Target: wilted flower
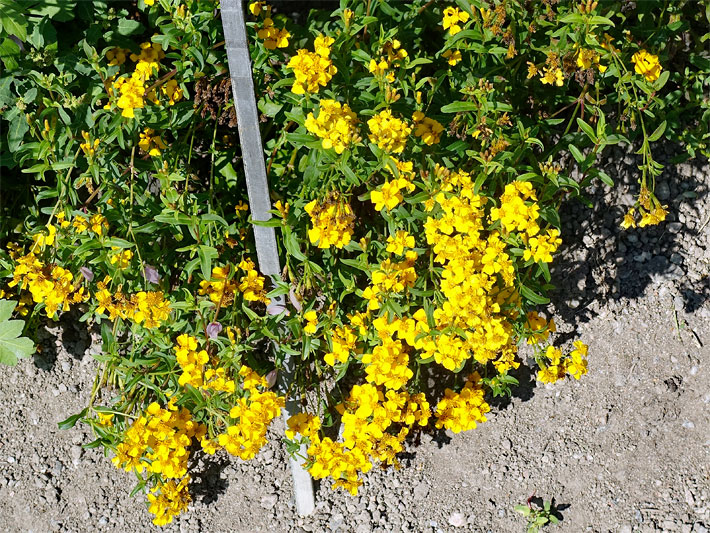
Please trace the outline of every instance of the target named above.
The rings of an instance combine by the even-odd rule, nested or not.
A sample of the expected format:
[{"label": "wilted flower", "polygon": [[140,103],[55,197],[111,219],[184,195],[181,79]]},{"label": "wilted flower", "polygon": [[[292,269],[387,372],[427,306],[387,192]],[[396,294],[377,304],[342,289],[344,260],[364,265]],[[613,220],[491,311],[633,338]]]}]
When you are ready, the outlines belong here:
[{"label": "wilted flower", "polygon": [[145,265],[143,274],[146,281],[156,284],[160,282],[160,276],[157,271],[154,267],[149,265]]},{"label": "wilted flower", "polygon": [[94,274],[89,268],[81,266],[79,270],[87,282],[92,282],[94,278]]},{"label": "wilted flower", "polygon": [[223,326],[218,322],[211,322],[206,328],[206,333],[209,338],[212,339],[216,338],[223,329]]}]

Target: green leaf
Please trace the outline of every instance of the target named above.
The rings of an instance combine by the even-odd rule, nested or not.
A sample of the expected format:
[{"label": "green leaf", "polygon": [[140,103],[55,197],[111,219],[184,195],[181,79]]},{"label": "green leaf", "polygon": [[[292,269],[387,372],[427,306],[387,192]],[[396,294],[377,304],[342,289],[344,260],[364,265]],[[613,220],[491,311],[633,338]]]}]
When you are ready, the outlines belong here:
[{"label": "green leaf", "polygon": [[17,302],[13,300],[6,300],[2,299],[4,300],[0,300],[0,323],[10,319],[12,312],[17,304]]},{"label": "green leaf", "polygon": [[442,107],[441,110],[442,113],[455,113],[469,111],[473,111],[478,109],[478,104],[474,102],[467,102],[457,101]]},{"label": "green leaf", "polygon": [[577,123],[582,130],[590,139],[593,143],[597,143],[597,137],[592,127],[582,119],[578,117],[577,119]]},{"label": "green leaf", "polygon": [[11,152],[16,152],[22,143],[25,133],[29,130],[29,126],[23,112],[10,124],[7,134],[8,142],[8,147]]},{"label": "green leaf", "polygon": [[211,278],[212,269],[211,265],[213,259],[218,257],[218,252],[215,248],[208,246],[204,245],[200,245],[198,251],[198,256],[200,260],[201,271],[204,279],[209,281]]},{"label": "green leaf", "polygon": [[0,24],[6,33],[10,35],[13,35],[22,41],[27,40],[27,20],[23,13],[16,7],[14,2],[5,2],[0,2]]},{"label": "green leaf", "polygon": [[665,131],[667,124],[668,123],[664,120],[650,136],[649,137],[647,141],[652,142],[656,141],[661,138],[661,137]]},{"label": "green leaf", "polygon": [[9,38],[5,38],[0,45],[0,58],[4,64],[7,70],[15,70],[18,66],[18,60],[20,56],[20,48],[14,41]]},{"label": "green leaf", "polygon": [[605,25],[615,27],[615,24],[609,18],[600,16],[592,16],[590,22],[591,24],[598,25]]},{"label": "green leaf", "polygon": [[58,423],[58,427],[63,430],[73,428],[77,422],[77,421],[86,415],[88,408],[86,408],[80,412],[74,415],[70,416],[66,419]]},{"label": "green leaf", "polygon": [[117,30],[119,34],[125,36],[132,35],[137,33],[141,33],[144,29],[141,23],[135,20],[131,20],[123,18],[118,21],[118,25]]},{"label": "green leaf", "polygon": [[606,173],[604,171],[598,170],[598,176],[601,181],[607,185],[611,187],[615,186],[614,185],[614,182],[612,178]]},{"label": "green leaf", "polygon": [[0,363],[12,366],[16,365],[18,358],[23,358],[28,357],[33,354],[35,350],[34,343],[29,338],[20,336],[25,324],[23,320],[8,320],[17,302],[5,300],[0,300]]},{"label": "green leaf", "polygon": [[117,237],[111,237],[105,241],[107,246],[120,248],[124,249],[131,248],[135,245],[131,242]]},{"label": "green leaf", "polygon": [[585,159],[584,157],[578,148],[574,145],[570,144],[568,148],[577,162],[581,164]]},{"label": "green leaf", "polygon": [[542,296],[538,294],[528,287],[521,284],[521,295],[528,300],[536,305],[540,305],[549,303],[549,299]]}]

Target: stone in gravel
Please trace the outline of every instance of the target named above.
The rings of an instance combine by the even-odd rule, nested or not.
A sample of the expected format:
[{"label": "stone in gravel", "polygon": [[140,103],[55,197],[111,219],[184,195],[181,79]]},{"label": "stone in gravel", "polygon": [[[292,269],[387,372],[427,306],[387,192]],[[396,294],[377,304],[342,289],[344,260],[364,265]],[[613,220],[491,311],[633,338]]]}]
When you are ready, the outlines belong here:
[{"label": "stone in gravel", "polygon": [[624,525],[619,529],[619,533],[632,533],[632,527],[629,525]]},{"label": "stone in gravel", "polygon": [[414,499],[417,500],[424,500],[428,494],[430,490],[428,484],[421,482],[415,486],[413,491]]},{"label": "stone in gravel", "polygon": [[693,533],[708,533],[708,531],[707,527],[703,524],[699,522],[696,522],[693,527],[692,532]]},{"label": "stone in gravel", "polygon": [[273,509],[276,505],[278,501],[278,497],[277,494],[271,493],[262,496],[260,502],[262,508],[267,509]]},{"label": "stone in gravel", "polygon": [[79,445],[75,445],[70,448],[70,456],[72,460],[72,463],[76,466],[78,465],[81,459],[83,452],[83,448]]},{"label": "stone in gravel", "polygon": [[447,522],[452,526],[457,528],[466,526],[467,522],[466,518],[463,514],[459,512],[454,512],[456,513],[451,514]]}]

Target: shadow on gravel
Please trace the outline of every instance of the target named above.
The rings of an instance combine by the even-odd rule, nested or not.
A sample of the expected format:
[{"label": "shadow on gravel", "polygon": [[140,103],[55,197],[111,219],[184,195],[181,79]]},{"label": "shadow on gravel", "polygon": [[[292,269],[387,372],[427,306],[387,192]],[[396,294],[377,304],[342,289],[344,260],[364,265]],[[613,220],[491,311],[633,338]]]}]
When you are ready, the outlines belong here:
[{"label": "shadow on gravel", "polygon": [[193,471],[193,480],[190,485],[192,494],[195,499],[199,499],[204,504],[210,504],[216,501],[220,495],[224,494],[228,486],[228,481],[223,476],[223,472],[230,463],[226,457],[206,456],[201,461],[201,465]]},{"label": "shadow on gravel", "polygon": [[[82,312],[79,310],[73,310],[67,313],[63,313],[57,321],[46,319],[40,323],[37,329],[37,338],[42,349],[33,354],[33,361],[36,367],[46,371],[52,370],[56,363],[60,350],[64,351],[76,360],[81,360],[91,344],[90,334],[86,328],[86,324],[78,322]],[[56,339],[62,343],[59,348],[56,343]]]},{"label": "shadow on gravel", "polygon": [[[710,176],[710,164],[703,157],[673,166],[669,160],[682,151],[675,145],[664,145],[654,157],[666,167],[657,181],[656,195],[669,211],[666,221],[657,226],[624,230],[619,226],[627,209],[633,205],[639,190],[638,182],[640,156],[615,147],[602,162],[602,168],[615,180],[616,186],[610,190],[601,186],[587,191],[593,207],[589,208],[574,199],[562,204],[561,211],[563,250],[553,264],[553,278],[560,286],[551,296],[557,313],[569,324],[587,322],[597,314],[596,309],[611,301],[639,299],[649,285],[671,282],[676,289],[674,304],[677,311],[694,312],[710,299],[710,281],[706,262],[710,259],[710,241],[707,222],[710,211],[706,207]],[[558,336],[562,343],[572,339],[571,333]]]}]

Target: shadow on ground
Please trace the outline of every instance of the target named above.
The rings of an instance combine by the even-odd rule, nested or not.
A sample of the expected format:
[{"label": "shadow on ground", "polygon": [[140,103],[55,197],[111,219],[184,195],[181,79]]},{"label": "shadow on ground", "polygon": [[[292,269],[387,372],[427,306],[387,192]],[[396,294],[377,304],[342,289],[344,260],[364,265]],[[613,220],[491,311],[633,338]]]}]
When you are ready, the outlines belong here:
[{"label": "shadow on ground", "polygon": [[[599,308],[613,301],[634,300],[640,298],[651,284],[670,282],[677,288],[675,306],[678,311],[694,312],[710,299],[710,280],[706,263],[710,249],[710,242],[706,242],[707,220],[710,211],[706,207],[710,176],[708,161],[700,158],[678,165],[664,163],[680,149],[667,144],[665,155],[658,154],[657,159],[666,165],[656,185],[657,196],[669,211],[666,221],[657,226],[623,229],[619,225],[627,209],[633,205],[639,189],[638,183],[640,156],[615,148],[602,163],[602,168],[615,180],[616,186],[611,190],[599,187],[588,192],[594,207],[588,208],[574,198],[561,207],[563,250],[553,263],[552,276],[559,286],[551,296],[556,312],[566,322],[574,325],[588,321],[596,315]],[[572,333],[558,335],[558,342],[571,341]]]}]

